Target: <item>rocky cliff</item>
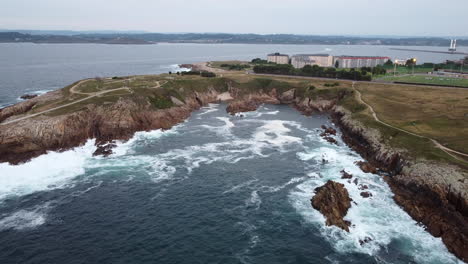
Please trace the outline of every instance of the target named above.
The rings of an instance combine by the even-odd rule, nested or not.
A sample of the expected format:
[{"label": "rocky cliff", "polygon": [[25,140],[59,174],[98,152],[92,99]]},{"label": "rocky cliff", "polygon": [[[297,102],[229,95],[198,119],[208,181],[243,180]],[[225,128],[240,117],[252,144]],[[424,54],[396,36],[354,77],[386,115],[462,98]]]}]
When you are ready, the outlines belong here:
[{"label": "rocky cliff", "polygon": [[[174,125],[183,121],[189,117],[192,111],[207,103],[217,101],[219,93],[213,89],[205,93],[195,93],[190,97],[186,98],[184,104],[166,109],[156,109],[144,98],[122,98],[115,103],[107,105],[90,104],[80,111],[56,116],[40,116],[0,126],[0,162],[20,163],[45,153],[50,150],[57,151],[64,150],[84,144],[87,139],[95,138],[99,145],[114,140],[126,140],[132,137],[135,132],[159,129],[169,129]],[[27,111],[31,104],[37,103],[33,102],[26,102],[7,108],[0,112],[0,116],[8,117],[13,112],[18,114]]]},{"label": "rocky cliff", "polygon": [[[213,88],[206,89],[202,92],[194,92],[186,96],[183,101],[178,98],[170,108],[157,109],[144,97],[121,98],[113,104],[88,104],[85,108],[75,112],[54,116],[41,116],[0,126],[0,162],[20,163],[51,150],[63,150],[82,145],[88,138],[96,138],[99,145],[117,139],[127,140],[137,131],[160,129],[167,129],[189,117],[192,111],[205,104],[225,98],[233,99],[226,110],[231,113],[255,110],[261,103],[280,104],[289,104],[305,114],[311,114],[316,111],[321,112],[330,111],[336,123],[341,127],[344,141],[358,152],[374,166],[388,173],[386,179],[395,194],[395,201],[401,206],[417,221],[425,225],[430,233],[437,237],[441,237],[449,250],[463,260],[468,262],[468,184],[467,175],[457,167],[421,160],[416,161],[408,158],[403,149],[395,149],[386,144],[379,131],[365,126],[353,118],[350,111],[339,105],[341,99],[353,94],[349,91],[342,91],[326,96],[311,95],[294,89],[270,89],[244,90],[229,83],[228,96],[219,96],[225,90]],[[58,92],[44,96],[40,96],[0,111],[0,122],[20,117],[37,105],[61,96]],[[347,223],[333,221],[345,230]],[[328,188],[324,188],[321,195],[325,196]],[[109,149],[103,149],[101,153],[108,153]]]},{"label": "rocky cliff", "polygon": [[[448,250],[464,261],[468,261],[468,182],[466,173],[458,167],[442,163],[437,163],[425,160],[416,160],[406,157],[405,150],[392,148],[385,144],[382,136],[378,130],[369,128],[351,117],[351,112],[340,106],[335,106],[333,110],[333,118],[341,128],[344,141],[373,165],[387,172],[386,180],[395,195],[394,200],[414,219],[425,226],[428,232],[437,237],[441,237]],[[361,168],[365,170],[369,167],[362,163]]]}]

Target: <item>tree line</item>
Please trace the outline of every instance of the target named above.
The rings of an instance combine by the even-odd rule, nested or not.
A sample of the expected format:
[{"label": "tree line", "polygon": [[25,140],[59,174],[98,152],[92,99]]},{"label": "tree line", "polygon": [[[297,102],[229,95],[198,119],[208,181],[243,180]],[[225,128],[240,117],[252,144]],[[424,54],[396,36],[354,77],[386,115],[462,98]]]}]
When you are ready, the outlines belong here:
[{"label": "tree line", "polygon": [[289,75],[301,76],[314,77],[329,78],[340,79],[346,79],[360,81],[372,81],[372,75],[382,75],[386,74],[386,70],[380,65],[372,68],[368,67],[345,69],[338,69],[331,67],[321,67],[317,65],[307,65],[301,69],[295,69],[292,65],[286,64],[271,64],[267,65],[258,65],[254,66],[253,70],[255,73],[266,74]]}]

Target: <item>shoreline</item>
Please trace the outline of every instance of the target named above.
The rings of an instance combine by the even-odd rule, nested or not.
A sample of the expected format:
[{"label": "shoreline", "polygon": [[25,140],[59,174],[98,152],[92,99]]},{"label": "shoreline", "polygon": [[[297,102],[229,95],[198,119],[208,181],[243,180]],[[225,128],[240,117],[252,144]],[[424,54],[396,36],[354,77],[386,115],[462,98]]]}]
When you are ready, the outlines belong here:
[{"label": "shoreline", "polygon": [[[26,121],[18,121],[19,128],[9,123],[2,126],[7,132],[0,132],[0,145],[1,161],[19,164],[51,151],[63,151],[82,145],[89,139],[95,138],[97,151],[115,140],[129,140],[136,132],[160,129],[166,130],[186,120],[193,111],[207,104],[221,101],[230,102],[226,110],[232,114],[239,112],[254,111],[262,104],[283,104],[292,106],[302,113],[308,115],[318,112],[330,114],[333,120],[340,128],[344,142],[362,156],[365,160],[390,174],[384,177],[395,195],[394,199],[413,219],[425,225],[428,232],[437,237],[442,237],[443,242],[451,252],[464,261],[468,259],[467,253],[468,239],[468,205],[465,198],[452,186],[443,185],[439,182],[426,183],[427,175],[417,176],[418,172],[413,169],[416,165],[405,159],[404,154],[396,151],[368,135],[370,130],[351,117],[349,112],[337,103],[346,96],[355,96],[351,91],[335,94],[328,98],[319,98],[299,97],[293,87],[282,92],[273,89],[269,92],[263,91],[249,91],[243,94],[241,90],[228,84],[227,92],[217,87],[212,87],[203,92],[194,92],[185,98],[185,102],[166,109],[151,110],[146,104],[139,104],[129,100],[120,100],[110,105],[94,105],[80,111],[52,117],[39,117]],[[12,106],[12,115],[2,119],[4,109],[0,109],[0,120],[6,120],[10,117],[27,112],[38,102],[49,96],[57,95],[57,91],[45,96],[40,96]],[[436,169],[422,173],[437,173]],[[5,139],[9,140],[5,145]]]}]

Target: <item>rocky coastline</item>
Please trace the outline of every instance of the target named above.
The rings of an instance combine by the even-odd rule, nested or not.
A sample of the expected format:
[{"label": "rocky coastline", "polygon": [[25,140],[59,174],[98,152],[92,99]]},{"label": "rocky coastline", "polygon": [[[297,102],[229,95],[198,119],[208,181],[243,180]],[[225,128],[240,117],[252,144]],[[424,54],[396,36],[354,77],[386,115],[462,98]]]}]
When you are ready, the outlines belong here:
[{"label": "rocky coastline", "polygon": [[[442,239],[449,251],[464,261],[468,261],[468,184],[459,170],[455,167],[422,161],[413,161],[406,158],[404,150],[393,149],[385,144],[377,130],[368,128],[352,118],[350,112],[337,103],[347,94],[340,94],[334,98],[312,98],[298,96],[293,88],[279,94],[275,88],[268,92],[259,91],[252,93],[244,93],[233,87],[229,87],[230,102],[226,110],[231,114],[255,110],[262,104],[289,104],[308,116],[315,112],[329,112],[334,122],[341,128],[343,140],[366,159],[372,166],[360,167],[370,170],[374,167],[385,173],[385,179],[395,195],[394,200],[414,219],[424,225],[431,234]],[[111,105],[88,105],[85,110],[56,116],[43,116],[0,126],[0,162],[19,164],[50,151],[61,151],[82,145],[90,138],[95,138],[97,143],[97,154],[109,155],[114,140],[128,140],[138,131],[146,131],[158,129],[167,129],[187,119],[193,111],[204,105],[222,100],[222,92],[214,88],[202,93],[195,92],[182,103],[166,109],[153,109],[149,103],[141,98],[136,100],[122,99]],[[30,110],[37,104],[58,94],[50,93],[0,110],[0,122],[10,120],[14,116],[20,116]],[[340,227],[346,230],[348,224],[339,222]],[[448,180],[444,175],[456,175]]]}]

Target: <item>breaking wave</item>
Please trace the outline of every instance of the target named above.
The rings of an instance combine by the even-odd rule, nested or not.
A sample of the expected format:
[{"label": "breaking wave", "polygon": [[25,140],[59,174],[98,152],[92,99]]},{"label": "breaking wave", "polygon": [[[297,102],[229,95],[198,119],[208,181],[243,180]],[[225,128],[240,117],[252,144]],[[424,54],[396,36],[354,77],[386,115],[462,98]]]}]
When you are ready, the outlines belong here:
[{"label": "breaking wave", "polygon": [[84,146],[60,153],[58,152],[51,152],[33,159],[27,163],[15,166],[7,163],[0,163],[0,201],[10,196],[21,196],[40,191],[51,190],[64,187],[71,183],[72,179],[79,175],[84,174],[87,161],[92,157],[92,154],[95,149],[94,144],[94,140],[89,140]]},{"label": "breaking wave", "polygon": [[[309,174],[310,178],[297,186],[289,195],[289,199],[294,208],[301,214],[306,221],[311,222],[318,226],[321,233],[337,251],[343,253],[358,252],[378,257],[385,254],[387,247],[396,245],[400,254],[411,256],[419,263],[457,263],[457,259],[449,253],[440,238],[434,238],[419,225],[394,202],[391,190],[380,176],[362,172],[355,162],[362,159],[346,146],[330,146],[321,141],[321,146],[297,153],[298,158],[306,162],[311,172]],[[344,218],[352,223],[349,233],[333,226],[325,226],[325,219],[321,213],[311,207],[310,202],[314,189],[325,184],[328,180],[332,180],[344,184],[354,202]],[[352,180],[341,179],[341,173],[343,169],[354,176]],[[369,198],[363,198],[360,194],[364,185],[368,187],[367,191],[373,195]],[[353,181],[357,178],[357,184]]]}]

